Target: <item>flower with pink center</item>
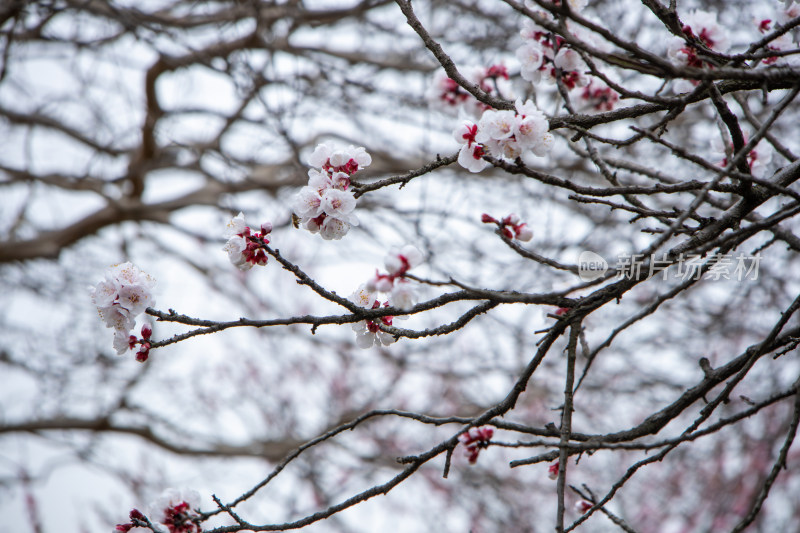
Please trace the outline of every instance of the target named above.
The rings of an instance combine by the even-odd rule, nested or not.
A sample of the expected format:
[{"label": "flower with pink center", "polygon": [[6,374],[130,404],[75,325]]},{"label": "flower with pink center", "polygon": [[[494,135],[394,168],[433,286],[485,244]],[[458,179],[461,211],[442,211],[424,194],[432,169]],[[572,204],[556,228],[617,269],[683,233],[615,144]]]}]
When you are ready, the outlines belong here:
[{"label": "flower with pink center", "polygon": [[[318,231],[323,239],[328,240],[339,240],[347,234],[351,226],[349,223],[337,218],[330,216],[326,216],[319,227]],[[315,225],[317,219],[312,219],[312,221]]]},{"label": "flower with pink center", "polygon": [[541,71],[546,59],[545,50],[541,44],[537,41],[532,40],[525,43],[514,52],[521,65],[521,75],[523,79],[536,83],[541,80]]},{"label": "flower with pink center", "polygon": [[554,65],[563,71],[566,72],[581,70],[585,70],[587,67],[578,53],[570,47],[562,46],[556,55],[553,61]]},{"label": "flower with pink center", "polygon": [[230,262],[235,266],[241,270],[250,270],[254,265],[248,262],[245,255],[245,252],[247,248],[247,242],[245,238],[240,236],[233,236],[228,239],[223,249],[227,254]]},{"label": "flower with pink center", "polygon": [[491,216],[484,213],[481,218],[482,223],[492,223],[497,225],[505,236],[509,239],[516,239],[520,241],[527,242],[533,237],[533,233],[526,223],[521,221],[519,216],[513,213],[505,217],[500,221]]},{"label": "flower with pink center", "polygon": [[336,171],[331,175],[330,179],[331,187],[344,191],[346,191],[349,187],[351,182],[350,178],[348,174],[344,172]]},{"label": "flower with pink center", "polygon": [[[365,350],[375,345],[388,345],[396,341],[393,336],[381,330],[378,324],[391,326],[393,317],[389,316],[385,316],[375,320],[363,320],[352,325],[352,329],[356,334],[356,345]],[[360,307],[371,309],[379,308],[382,305],[377,300],[375,292],[368,289],[367,285],[361,285],[348,299]]]},{"label": "flower with pink center", "polygon": [[199,512],[200,494],[193,490],[183,490],[169,489],[150,505],[150,517],[154,524],[171,533],[200,533],[202,530],[199,523],[200,516]]},{"label": "flower with pink center", "polygon": [[293,212],[301,218],[313,218],[319,216],[323,211],[321,194],[316,190],[310,186],[305,186],[294,197],[292,203]]},{"label": "flower with pink center", "polygon": [[730,46],[730,42],[727,31],[718,24],[716,14],[707,11],[699,10],[693,10],[682,18],[684,25],[682,32],[688,36],[694,36],[708,48],[721,53],[727,52]]},{"label": "flower with pink center", "polygon": [[489,164],[482,156],[486,155],[483,146],[474,143],[471,147],[465,144],[460,150],[457,161],[464,168],[473,173],[479,172],[486,168]]},{"label": "flower with pink center", "polygon": [[423,260],[423,256],[421,251],[412,245],[406,245],[399,249],[393,248],[387,255],[384,260],[384,264],[390,275],[397,276],[402,276],[410,269],[421,264]]},{"label": "flower with pink center", "polygon": [[506,110],[486,110],[483,114],[478,124],[478,132],[475,138],[477,142],[482,143],[492,140],[502,140],[507,139],[513,135],[516,115],[514,111]]},{"label": "flower with pink center", "polygon": [[126,352],[135,348],[137,337],[133,335],[130,335],[129,331],[122,329],[116,329],[114,335],[113,346],[119,355],[125,354]]},{"label": "flower with pink center", "polygon": [[517,111],[516,121],[514,127],[514,136],[523,149],[532,151],[536,156],[543,157],[551,149],[554,139],[552,135],[548,130],[549,124],[545,116],[535,105],[531,100],[524,102],[518,100],[514,103]]},{"label": "flower with pink center", "polygon": [[326,190],[321,199],[321,207],[323,212],[330,217],[336,218],[350,225],[358,225],[358,220],[353,211],[356,205],[356,200],[352,193],[337,189],[331,188]]},{"label": "flower with pink center", "polygon": [[476,138],[478,126],[473,121],[465,120],[453,131],[453,135],[456,141],[460,144],[464,144],[469,147],[476,143]]}]

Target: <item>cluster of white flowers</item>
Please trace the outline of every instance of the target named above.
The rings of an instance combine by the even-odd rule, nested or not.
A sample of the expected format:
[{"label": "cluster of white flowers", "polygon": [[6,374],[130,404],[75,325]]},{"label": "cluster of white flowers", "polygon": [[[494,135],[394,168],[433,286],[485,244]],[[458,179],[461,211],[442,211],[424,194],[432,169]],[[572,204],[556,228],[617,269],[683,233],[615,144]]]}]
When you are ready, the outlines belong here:
[{"label": "cluster of white flowers", "polygon": [[[437,108],[454,113],[463,112],[472,117],[479,117],[488,107],[462,88],[443,71],[437,71],[426,95],[428,102]],[[514,97],[506,66],[498,64],[489,67],[471,66],[461,68],[460,71],[466,80],[475,84],[484,92],[490,95],[508,99]]]},{"label": "cluster of white flowers", "polygon": [[[768,166],[772,159],[774,150],[771,144],[762,140],[751,150],[746,159],[752,175],[758,178],[764,177]],[[720,166],[727,166],[729,160],[723,143],[720,138],[716,137],[711,140],[711,150],[713,154],[722,158],[720,162]],[[729,145],[729,152],[732,151],[732,145]],[[745,135],[745,142],[747,142],[747,135]]]},{"label": "cluster of white flowers", "polygon": [[[200,496],[197,491],[185,489],[181,490],[173,489],[168,489],[148,506],[148,518],[158,531],[165,531],[171,533],[198,533],[202,531],[199,521],[201,516],[198,510],[200,506]],[[137,527],[133,521],[143,522],[145,517],[139,510],[133,509],[130,513],[131,523],[117,525],[114,533],[136,533],[152,530],[144,527]]]},{"label": "cluster of white flowers", "polygon": [[410,309],[417,303],[418,299],[416,284],[405,278],[405,274],[412,268],[422,263],[423,255],[417,248],[411,245],[407,245],[401,248],[393,248],[385,258],[384,263],[387,273],[376,272],[375,276],[365,284],[367,291],[389,293],[388,303],[393,307],[404,310]]},{"label": "cluster of white flowers", "polygon": [[[381,330],[378,322],[388,326],[392,326],[393,316],[384,316],[374,320],[366,320],[355,323],[352,328],[356,335],[356,343],[360,348],[365,349],[372,347],[374,345],[389,345],[397,340],[391,335]],[[381,303],[377,300],[377,296],[376,292],[368,289],[366,284],[362,284],[349,298],[355,304],[367,309],[375,309],[381,307]],[[384,302],[383,306],[388,307],[390,303]]]},{"label": "cluster of white flowers", "polygon": [[516,112],[508,110],[486,110],[477,125],[466,120],[454,130],[453,135],[462,146],[458,159],[459,164],[471,172],[481,172],[488,164],[482,157],[487,154],[496,157],[514,159],[529,151],[540,157],[544,156],[551,148],[554,140],[553,136],[548,130],[548,120],[530,99],[523,104],[519,99],[515,104]]},{"label": "cluster of white flowers", "polygon": [[[361,307],[372,309],[389,306],[403,310],[408,310],[415,306],[418,300],[416,284],[405,277],[408,270],[422,263],[423,257],[422,253],[415,247],[411,245],[407,245],[401,248],[393,248],[385,258],[384,263],[387,273],[377,272],[367,283],[363,284],[348,298]],[[380,317],[377,321],[367,320],[361,321],[353,325],[358,346],[365,349],[375,345],[387,345],[395,342],[395,338],[380,329],[378,321],[385,325],[392,326],[393,316]],[[382,304],[378,299],[378,293],[388,293],[388,300]]]},{"label": "cluster of white flowers", "polygon": [[[700,10],[694,10],[681,18],[684,23],[682,30],[687,37],[694,37],[709,49],[721,53],[727,52],[730,47],[730,41],[727,35],[727,31],[718,24],[716,14]],[[683,38],[674,37],[670,42],[667,49],[667,56],[674,65],[691,67],[695,68],[714,67],[699,57],[697,48],[687,43]],[[678,93],[690,91],[699,83],[695,80],[680,79],[673,82],[673,90]]]},{"label": "cluster of white flowers", "polygon": [[[770,41],[766,46],[767,50],[777,52],[782,52],[798,48],[792,30]],[[796,4],[792,5],[791,0],[788,0],[783,9],[778,9],[774,17],[778,25],[783,25],[800,15],[800,5]],[[795,54],[792,55],[768,57],[762,60],[763,66],[775,65],[797,67],[800,63],[800,58]],[[773,19],[768,19],[761,18],[754,21],[758,29],[761,33],[766,34],[776,29],[773,25]]]},{"label": "cluster of white flowers", "polygon": [[[560,70],[560,78],[565,87],[569,89],[586,86],[591,81],[585,73],[588,67],[577,52],[567,45],[563,38],[552,34],[529,19],[525,19],[520,35],[523,39],[523,44],[516,50],[515,54],[521,65],[521,76],[526,80],[536,84],[542,81],[550,83],[555,83],[557,76],[557,69]],[[571,29],[571,33],[576,33]]]},{"label": "cluster of white flowers", "polygon": [[255,265],[266,265],[268,258],[264,246],[270,242],[266,236],[274,229],[270,222],[263,223],[259,232],[254,232],[246,224],[244,216],[241,212],[229,222],[226,228],[228,240],[223,249],[228,255],[229,259],[233,265],[242,270],[249,270]]},{"label": "cluster of white flowers", "polygon": [[358,218],[353,212],[356,206],[356,198],[348,190],[352,173],[371,165],[371,157],[363,147],[350,146],[346,149],[336,149],[326,144],[319,144],[309,158],[309,165],[317,167],[308,171],[309,179],[308,185],[300,190],[293,200],[293,211],[300,220],[300,224],[312,233],[320,233],[325,240],[340,239],[349,231],[350,227],[358,225]]},{"label": "cluster of white flowers", "polygon": [[155,280],[130,262],[113,266],[106,271],[104,279],[91,289],[92,299],[107,327],[115,329],[114,347],[120,355],[136,345],[136,337],[129,334],[135,326],[137,316],[155,303],[152,292],[155,285]]}]

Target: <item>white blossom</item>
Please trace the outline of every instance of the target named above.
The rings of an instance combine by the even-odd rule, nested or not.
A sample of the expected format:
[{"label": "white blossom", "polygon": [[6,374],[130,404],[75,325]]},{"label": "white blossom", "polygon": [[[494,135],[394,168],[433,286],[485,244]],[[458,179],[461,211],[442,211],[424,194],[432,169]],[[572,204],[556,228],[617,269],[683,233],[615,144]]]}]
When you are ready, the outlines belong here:
[{"label": "white blossom", "polygon": [[408,282],[404,280],[396,280],[390,294],[389,301],[390,305],[399,309],[408,310],[414,307],[418,301],[418,296],[416,284]]},{"label": "white blossom", "polygon": [[727,30],[722,27],[718,24],[716,14],[707,11],[699,10],[693,10],[681,18],[684,24],[690,27],[693,34],[707,46],[715,51],[723,53],[727,52],[730,46],[730,42]]},{"label": "white blossom", "polygon": [[519,59],[521,66],[521,75],[523,79],[533,82],[538,82],[541,78],[541,68],[545,60],[545,51],[541,44],[537,41],[528,41],[515,51],[515,56]]},{"label": "white blossom", "polygon": [[372,309],[376,301],[376,295],[374,291],[369,290],[365,284],[361,284],[348,298],[350,301],[363,308]]},{"label": "white blossom", "polygon": [[223,249],[228,255],[230,262],[235,266],[241,270],[248,270],[252,268],[253,264],[254,263],[248,262],[244,254],[247,242],[246,239],[237,235],[229,238]]},{"label": "white blossom", "polygon": [[384,264],[389,274],[396,275],[401,272],[404,273],[408,270],[422,263],[423,259],[422,252],[412,245],[406,245],[399,249],[393,248],[387,255],[384,260]]},{"label": "white blossom", "polygon": [[486,110],[483,114],[478,124],[478,132],[475,140],[480,143],[484,143],[491,140],[502,140],[510,137],[514,134],[515,115],[514,111],[506,110],[497,111],[495,110]]},{"label": "white blossom", "polygon": [[231,236],[238,235],[243,233],[247,227],[246,225],[245,218],[242,212],[241,212],[236,216],[227,224],[226,229],[226,235]]},{"label": "white blossom", "polygon": [[353,211],[356,206],[356,200],[352,193],[344,191],[338,189],[330,188],[323,195],[321,201],[321,209],[327,215],[338,219],[351,225],[358,225],[358,220]]},{"label": "white blossom", "polygon": [[338,240],[345,236],[351,227],[351,224],[334,217],[328,216],[324,220],[319,229],[320,234],[324,240]]},{"label": "white blossom", "polygon": [[315,147],[314,152],[308,157],[308,164],[313,167],[321,168],[328,162],[330,155],[334,150],[333,147],[325,143],[321,143]]},{"label": "white blossom", "polygon": [[480,172],[487,167],[489,163],[482,158],[483,150],[480,145],[474,145],[471,147],[464,145],[461,149],[458,156],[458,163],[464,168],[474,173]]}]

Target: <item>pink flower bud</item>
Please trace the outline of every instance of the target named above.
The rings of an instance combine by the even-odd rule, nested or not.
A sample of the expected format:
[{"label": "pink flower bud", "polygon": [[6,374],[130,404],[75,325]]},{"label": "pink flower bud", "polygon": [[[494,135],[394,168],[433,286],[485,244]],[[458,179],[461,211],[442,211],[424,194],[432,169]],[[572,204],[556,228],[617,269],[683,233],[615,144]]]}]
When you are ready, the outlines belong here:
[{"label": "pink flower bud", "polygon": [[151,338],[152,332],[152,328],[149,323],[145,323],[144,325],[143,323],[141,330],[141,334],[142,338],[146,340]]},{"label": "pink flower bud", "polygon": [[131,520],[144,520],[145,518],[143,514],[138,510],[134,508],[135,509],[132,509],[129,516]]},{"label": "pink flower bud", "polygon": [[261,224],[261,229],[262,235],[265,235],[270,233],[273,229],[273,224],[268,221]]},{"label": "pink flower bud", "polygon": [[481,215],[481,221],[484,223],[497,223],[497,220],[491,216],[485,213]]},{"label": "pink flower bud", "polygon": [[575,510],[580,513],[585,514],[593,505],[589,501],[583,500],[581,500],[575,503]]},{"label": "pink flower bud", "polygon": [[551,464],[549,468],[548,469],[548,477],[552,480],[558,479],[557,478],[559,474],[559,463],[557,460],[555,463]]},{"label": "pink flower bud", "polygon": [[520,241],[526,242],[531,240],[533,236],[532,230],[528,227],[526,223],[522,223],[514,227],[514,231],[516,235],[516,238]]},{"label": "pink flower bud", "polygon": [[146,342],[142,342],[140,350],[136,353],[136,361],[142,363],[148,360],[150,348],[151,347],[150,343],[145,341]]}]

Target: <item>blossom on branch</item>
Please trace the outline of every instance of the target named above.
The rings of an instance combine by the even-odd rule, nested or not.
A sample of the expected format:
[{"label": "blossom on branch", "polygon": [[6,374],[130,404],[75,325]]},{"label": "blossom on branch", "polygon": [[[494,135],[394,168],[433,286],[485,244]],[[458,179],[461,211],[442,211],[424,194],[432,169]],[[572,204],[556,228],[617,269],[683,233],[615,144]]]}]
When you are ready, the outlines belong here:
[{"label": "blossom on branch", "polygon": [[134,328],[137,316],[144,312],[146,308],[155,304],[152,292],[155,285],[155,280],[132,263],[128,262],[112,266],[105,274],[105,278],[91,289],[92,299],[107,327],[115,329],[114,347],[120,356],[136,345],[137,339],[128,333]]},{"label": "blossom on branch", "polygon": [[479,172],[488,164],[483,158],[484,154],[500,158],[515,159],[529,152],[539,157],[544,157],[553,146],[554,136],[548,131],[549,125],[545,116],[530,99],[524,103],[518,99],[515,103],[516,111],[490,109],[485,111],[477,124],[465,121],[454,130],[453,137],[463,145],[459,154],[458,161],[463,167],[472,172]]},{"label": "blossom on branch", "polygon": [[[444,72],[437,70],[432,84],[427,91],[426,97],[433,106],[455,114],[459,112],[463,112],[470,116],[476,117],[490,107],[478,100]],[[461,72],[465,79],[477,86],[485,93],[495,97],[508,98],[513,97],[508,73],[505,65],[498,64],[487,67],[474,66],[461,68]]]},{"label": "blossom on branch", "polygon": [[459,441],[465,446],[465,453],[470,464],[476,464],[481,449],[488,447],[490,441],[494,433],[493,427],[484,426],[482,427],[472,427],[466,432],[459,435]]},{"label": "blossom on branch", "polygon": [[525,242],[532,240],[533,233],[525,221],[523,223],[518,215],[512,213],[499,220],[487,214],[482,214],[481,221],[484,223],[493,223],[497,225],[505,236],[509,239],[516,239]]},{"label": "blossom on branch", "polygon": [[407,245],[401,248],[393,248],[385,258],[384,263],[387,273],[376,272],[375,276],[364,285],[368,291],[389,293],[389,304],[393,307],[404,310],[411,309],[418,302],[417,285],[405,278],[407,271],[423,262],[422,252],[412,245]]},{"label": "blossom on branch", "polygon": [[167,489],[151,506],[150,514],[155,524],[161,526],[171,533],[200,533],[201,529],[198,520],[200,516],[198,511],[200,503],[200,494],[193,490],[185,490]]},{"label": "blossom on branch", "polygon": [[548,471],[548,475],[549,479],[554,480],[558,477],[560,468],[559,461],[556,461],[549,466]]},{"label": "blossom on branch", "polygon": [[[720,53],[726,53],[731,45],[727,35],[727,31],[718,24],[716,15],[706,11],[694,10],[682,19],[684,24],[682,31],[686,38],[674,38],[670,43],[667,50],[667,56],[674,65],[696,68],[714,68],[714,65],[702,57],[698,48],[690,40],[696,40],[710,50]],[[676,80],[673,84],[673,91],[678,92],[686,92],[690,91],[699,84],[698,80],[684,80]]]},{"label": "blossom on branch", "polygon": [[245,222],[244,216],[241,212],[229,222],[226,229],[229,238],[223,249],[227,254],[232,264],[241,270],[248,270],[255,265],[267,265],[268,258],[265,248],[270,241],[267,236],[272,230],[272,224],[268,222],[262,224],[260,231],[254,232]]},{"label": "blossom on branch", "polygon": [[592,508],[593,504],[586,500],[580,500],[575,503],[575,510],[581,514],[585,514],[588,510]]},{"label": "blossom on branch", "polygon": [[[360,348],[365,349],[372,347],[374,345],[388,345],[393,343],[397,340],[390,334],[385,332],[380,329],[379,323],[388,326],[392,326],[393,316],[384,316],[374,320],[366,320],[355,323],[352,328],[356,335],[356,343]],[[380,308],[381,304],[377,299],[375,292],[368,289],[366,285],[361,285],[348,299],[355,304],[368,309],[373,309]],[[388,302],[384,302],[383,307],[388,306]]]},{"label": "blossom on branch", "polygon": [[[770,164],[774,151],[772,145],[767,142],[762,140],[748,153],[746,160],[752,175],[759,178],[764,176],[768,165]],[[728,155],[720,138],[716,137],[711,140],[711,149],[714,154],[721,157],[720,166],[726,167],[729,161]],[[731,153],[734,146],[730,142],[728,148]],[[744,137],[744,142],[748,143],[748,137],[746,133]]]},{"label": "blossom on branch", "polygon": [[[522,78],[535,84],[542,82],[553,84],[559,81],[568,89],[585,86],[591,81],[585,73],[588,67],[578,53],[570,47],[563,37],[550,32],[529,19],[525,19],[520,34],[524,42],[515,52],[516,57],[520,61]],[[590,37],[577,30],[570,28],[570,35],[585,41]]]},{"label": "blossom on branch", "polygon": [[357,200],[349,190],[351,176],[356,172],[370,165],[371,157],[363,147],[350,146],[345,149],[338,149],[325,143],[318,145],[308,159],[310,165],[320,168],[308,170],[309,181],[307,186],[302,188],[294,197],[292,203],[293,212],[303,227],[313,233],[319,233],[326,240],[338,240],[345,236],[351,227],[360,224],[354,212]]}]

